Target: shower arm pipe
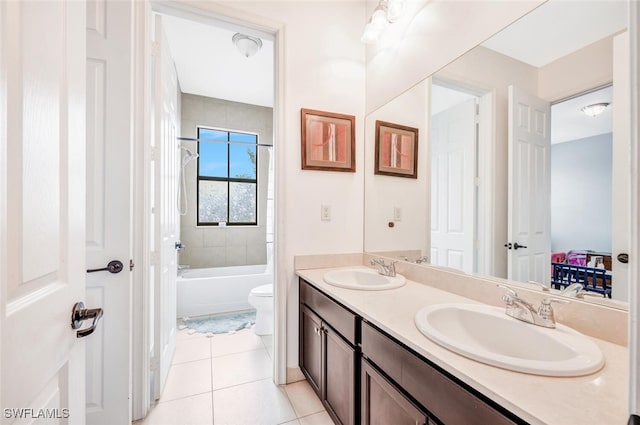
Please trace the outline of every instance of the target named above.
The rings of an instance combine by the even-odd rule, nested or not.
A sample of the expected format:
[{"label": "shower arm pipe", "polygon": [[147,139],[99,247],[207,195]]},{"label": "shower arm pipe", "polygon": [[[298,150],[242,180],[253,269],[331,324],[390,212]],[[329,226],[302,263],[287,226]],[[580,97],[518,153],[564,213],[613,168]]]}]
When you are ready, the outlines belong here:
[{"label": "shower arm pipe", "polygon": [[275,146],[270,144],[251,143],[243,142],[227,141],[223,141],[207,139],[190,138],[182,137],[177,137],[177,141],[190,141],[197,142],[214,143],[231,144],[235,144],[249,146],[247,145],[272,148]]}]

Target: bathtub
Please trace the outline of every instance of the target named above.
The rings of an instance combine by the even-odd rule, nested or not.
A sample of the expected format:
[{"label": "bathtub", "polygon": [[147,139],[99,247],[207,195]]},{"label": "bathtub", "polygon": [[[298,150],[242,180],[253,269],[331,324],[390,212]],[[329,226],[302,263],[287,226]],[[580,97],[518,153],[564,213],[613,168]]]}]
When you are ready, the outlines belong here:
[{"label": "bathtub", "polygon": [[194,316],[245,310],[252,308],[247,300],[250,292],[256,286],[273,283],[272,265],[258,265],[238,266],[181,270],[178,275],[176,283],[177,291],[177,317],[183,317]]}]

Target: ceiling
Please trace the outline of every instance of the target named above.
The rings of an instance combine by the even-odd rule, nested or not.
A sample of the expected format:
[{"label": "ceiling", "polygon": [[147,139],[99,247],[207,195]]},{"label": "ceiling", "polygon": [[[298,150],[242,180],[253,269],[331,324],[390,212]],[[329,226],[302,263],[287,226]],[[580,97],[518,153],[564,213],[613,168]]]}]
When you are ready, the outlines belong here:
[{"label": "ceiling", "polygon": [[193,21],[169,15],[162,15],[162,22],[172,57],[175,63],[181,90],[186,93],[268,107],[273,107],[274,97],[274,47],[272,39],[264,36],[260,37],[263,45],[260,51],[247,59],[237,51],[231,40],[234,34],[239,32],[254,36],[255,34],[241,27],[230,28],[228,24],[217,26],[212,24]]},{"label": "ceiling", "polygon": [[[615,0],[550,0],[486,41],[483,46],[536,67],[544,66],[568,54],[625,29],[627,25],[627,1]],[[543,50],[538,46],[544,46]]]},{"label": "ceiling", "polygon": [[582,139],[588,137],[612,132],[612,111],[613,105],[609,106],[600,114],[595,117],[591,117],[584,114],[581,110],[582,107],[597,103],[611,103],[613,88],[611,86],[579,96],[551,106],[551,142],[552,144]]}]

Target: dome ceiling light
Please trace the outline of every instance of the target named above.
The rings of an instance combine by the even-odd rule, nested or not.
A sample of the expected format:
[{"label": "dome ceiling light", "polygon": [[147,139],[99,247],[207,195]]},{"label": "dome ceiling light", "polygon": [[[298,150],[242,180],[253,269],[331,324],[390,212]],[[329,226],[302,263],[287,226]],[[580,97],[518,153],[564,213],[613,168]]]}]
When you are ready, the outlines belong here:
[{"label": "dome ceiling light", "polygon": [[262,42],[260,38],[254,37],[239,33],[235,33],[232,38],[232,41],[240,53],[244,56],[248,58],[256,54],[260,50],[262,46]]}]

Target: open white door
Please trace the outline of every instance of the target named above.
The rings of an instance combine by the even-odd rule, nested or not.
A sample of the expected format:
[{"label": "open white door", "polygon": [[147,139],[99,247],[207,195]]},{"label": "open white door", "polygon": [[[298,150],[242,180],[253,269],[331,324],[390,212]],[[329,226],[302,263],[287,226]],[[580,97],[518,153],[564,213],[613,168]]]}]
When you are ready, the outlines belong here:
[{"label": "open white door", "polygon": [[549,284],[550,278],[550,103],[530,95],[513,86],[509,86],[508,165],[509,178],[508,189],[508,240],[506,246],[508,250],[508,279],[525,282],[532,281]]},{"label": "open white door", "polygon": [[86,215],[87,219],[86,240],[86,269],[99,269],[116,264],[111,270],[86,273],[86,292],[89,305],[102,307],[105,312],[102,325],[93,338],[87,342],[86,370],[87,388],[86,397],[87,423],[94,425],[127,424],[131,422],[131,394],[130,375],[131,353],[130,341],[131,329],[131,274],[130,270],[132,221],[131,214],[132,169],[131,165],[132,137],[131,67],[132,1],[114,1],[102,2],[92,1],[87,4],[87,136],[86,142],[87,186]]},{"label": "open white door", "polygon": [[470,273],[474,271],[474,223],[475,205],[474,196],[476,123],[476,99],[474,98],[439,113],[432,117],[432,155],[432,184],[431,195],[432,199],[431,242],[431,260],[433,264],[455,268]]},{"label": "open white door", "polygon": [[631,107],[630,60],[629,56],[630,46],[629,33],[625,32],[614,37],[613,83],[612,116],[613,123],[612,160],[615,165],[612,170],[612,210],[614,211],[612,225],[612,298],[624,301],[629,301],[630,287],[629,266],[620,255],[629,254],[631,245],[631,219],[630,215],[631,207],[630,193],[631,173],[630,115]]},{"label": "open white door", "polygon": [[152,153],[151,169],[153,174],[151,185],[153,193],[151,213],[152,238],[150,242],[152,255],[152,279],[154,310],[153,316],[154,330],[154,341],[152,349],[153,398],[158,399],[164,387],[175,349],[176,327],[176,295],[177,255],[176,244],[179,240],[180,220],[176,202],[178,186],[180,153],[178,137],[179,133],[178,100],[179,88],[175,69],[162,28],[161,15],[155,15],[154,43],[152,63],[153,96],[152,133]]},{"label": "open white door", "polygon": [[[85,225],[85,56],[85,2],[32,2],[2,1],[0,5],[0,306],[0,405],[3,409],[2,423],[54,423],[85,424],[85,340],[71,326],[72,309],[77,302],[84,301],[85,258],[84,253]],[[91,320],[80,324],[80,331],[91,326]],[[98,310],[86,312],[98,320]]]}]

